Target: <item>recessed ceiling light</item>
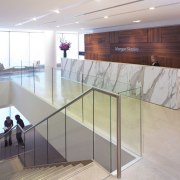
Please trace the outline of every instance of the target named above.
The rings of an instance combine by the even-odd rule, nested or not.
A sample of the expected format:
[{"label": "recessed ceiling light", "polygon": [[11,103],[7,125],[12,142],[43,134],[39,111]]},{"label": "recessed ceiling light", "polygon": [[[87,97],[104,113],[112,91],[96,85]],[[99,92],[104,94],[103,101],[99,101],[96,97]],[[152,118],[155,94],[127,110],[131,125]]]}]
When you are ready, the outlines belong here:
[{"label": "recessed ceiling light", "polygon": [[36,18],[31,19],[34,21],[35,21],[38,19]]},{"label": "recessed ceiling light", "polygon": [[137,23],[141,22],[141,20],[135,20],[132,22]]},{"label": "recessed ceiling light", "polygon": [[53,11],[56,13],[59,14],[60,12],[58,9]]},{"label": "recessed ceiling light", "polygon": [[74,23],[79,24],[78,20],[77,22]]},{"label": "recessed ceiling light", "polygon": [[17,23],[19,24],[15,24],[15,26],[21,26],[23,24],[21,23]]},{"label": "recessed ceiling light", "polygon": [[154,10],[156,8],[154,7],[150,7],[149,10]]},{"label": "recessed ceiling light", "polygon": [[110,17],[108,16],[104,16],[104,19],[108,19]]},{"label": "recessed ceiling light", "polygon": [[55,27],[59,28],[61,26],[58,25]]}]

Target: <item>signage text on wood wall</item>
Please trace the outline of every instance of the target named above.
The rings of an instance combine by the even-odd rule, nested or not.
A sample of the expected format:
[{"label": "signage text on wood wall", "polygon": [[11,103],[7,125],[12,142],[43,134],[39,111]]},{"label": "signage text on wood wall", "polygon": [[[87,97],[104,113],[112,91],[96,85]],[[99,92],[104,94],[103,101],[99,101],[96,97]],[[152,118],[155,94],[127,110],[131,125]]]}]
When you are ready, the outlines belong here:
[{"label": "signage text on wood wall", "polygon": [[126,48],[115,47],[115,51],[120,52],[133,52],[134,53],[139,52],[139,48],[126,47]]}]

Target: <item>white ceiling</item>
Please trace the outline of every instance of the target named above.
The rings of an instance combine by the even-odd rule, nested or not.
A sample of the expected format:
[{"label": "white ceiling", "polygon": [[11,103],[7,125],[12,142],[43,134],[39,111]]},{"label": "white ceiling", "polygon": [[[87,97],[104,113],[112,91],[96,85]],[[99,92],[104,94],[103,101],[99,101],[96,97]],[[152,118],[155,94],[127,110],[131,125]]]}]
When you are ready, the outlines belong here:
[{"label": "white ceiling", "polygon": [[[72,31],[95,32],[99,32],[109,30],[138,28],[169,25],[180,24],[180,0],[0,0],[0,28],[11,29],[9,30],[18,29],[48,30],[65,31]],[[134,20],[141,20],[141,23],[133,23]],[[156,7],[156,10],[149,10],[149,7]],[[58,14],[53,11],[58,9],[61,12]],[[109,16],[109,19],[104,19],[103,16]],[[37,18],[37,21],[32,21],[32,18]]]}]

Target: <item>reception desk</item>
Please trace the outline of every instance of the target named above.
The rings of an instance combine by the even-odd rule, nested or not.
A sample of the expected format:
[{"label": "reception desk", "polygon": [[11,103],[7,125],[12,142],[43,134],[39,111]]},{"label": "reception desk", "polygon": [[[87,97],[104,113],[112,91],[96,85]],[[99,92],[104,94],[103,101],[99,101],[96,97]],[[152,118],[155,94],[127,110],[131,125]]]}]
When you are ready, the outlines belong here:
[{"label": "reception desk", "polygon": [[[63,58],[61,62],[62,75],[66,78],[76,81],[81,82],[81,78],[83,73],[83,82],[100,88],[104,88],[110,91],[113,91],[117,93],[128,90],[133,89],[137,89],[141,87],[142,100],[153,103],[170,108],[175,109],[180,109],[180,69],[160,67],[140,65],[109,62],[88,60],[84,60],[70,59]],[[136,93],[137,97],[140,94]]]}]

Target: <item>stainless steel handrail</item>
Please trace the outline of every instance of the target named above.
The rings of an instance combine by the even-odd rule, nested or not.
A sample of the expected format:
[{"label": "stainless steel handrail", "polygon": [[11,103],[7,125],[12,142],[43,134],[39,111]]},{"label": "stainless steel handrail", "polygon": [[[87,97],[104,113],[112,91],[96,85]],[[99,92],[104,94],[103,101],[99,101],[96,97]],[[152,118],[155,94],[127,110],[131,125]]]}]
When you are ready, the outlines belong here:
[{"label": "stainless steel handrail", "polygon": [[[47,120],[56,114],[64,109],[65,109],[78,100],[91,92],[97,91],[98,92],[117,98],[117,177],[120,178],[121,176],[121,115],[120,108],[121,110],[120,104],[121,106],[121,100],[119,95],[114,93],[110,92],[94,87],[92,87],[92,88],[88,90],[71,101],[65,105],[55,112],[45,118],[41,121],[35,125],[24,131],[18,124],[11,129],[11,130],[16,128],[15,127],[19,126],[19,127],[25,135],[26,133],[27,132],[34,128],[35,130],[35,127]],[[0,139],[4,137],[9,131],[7,133],[3,135]]]},{"label": "stainless steel handrail", "polygon": [[4,139],[4,135],[5,136],[11,131],[16,129],[14,128],[18,128],[16,127],[20,128],[20,130],[24,133],[27,131],[24,131],[22,127],[18,124],[14,126],[10,129],[10,130],[3,134],[0,138],[0,141],[3,137]]},{"label": "stainless steel handrail", "polygon": [[69,106],[81,98],[93,91],[93,90],[96,91],[109,95],[115,97],[119,97],[119,95],[114,93],[110,92],[100,89],[93,87],[92,88],[88,90],[71,101],[62,107],[58,110],[53,113],[42,120],[35,125],[26,130],[25,133],[30,130],[34,128],[45,121],[61,111]]}]

